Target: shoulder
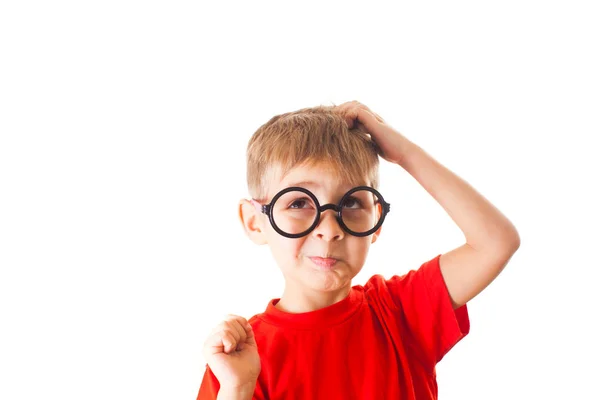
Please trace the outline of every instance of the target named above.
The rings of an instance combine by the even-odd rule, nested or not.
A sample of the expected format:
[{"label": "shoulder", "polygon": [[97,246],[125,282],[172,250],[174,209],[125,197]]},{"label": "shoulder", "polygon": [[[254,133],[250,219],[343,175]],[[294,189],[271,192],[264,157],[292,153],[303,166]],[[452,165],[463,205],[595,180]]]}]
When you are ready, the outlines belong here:
[{"label": "shoulder", "polygon": [[401,274],[395,274],[387,278],[381,274],[376,274],[370,277],[364,286],[365,295],[368,300],[378,299],[386,301],[391,306],[397,308],[401,307],[403,302],[414,300],[427,296],[427,292],[438,287],[443,280],[440,269],[439,263],[440,253],[433,258],[423,263],[419,266]]},{"label": "shoulder", "polygon": [[275,333],[273,332],[278,330],[278,327],[273,324],[270,320],[269,316],[266,311],[255,314],[247,320],[252,328],[258,343],[268,337],[272,336]]},{"label": "shoulder", "polygon": [[265,324],[264,317],[264,312],[260,313],[258,313],[254,315],[248,319],[249,324],[251,325],[253,329],[261,328]]},{"label": "shoulder", "polygon": [[371,290],[374,288],[380,288],[384,286],[397,285],[408,285],[413,283],[417,280],[429,280],[439,278],[441,278],[440,265],[440,260],[441,254],[438,254],[433,258],[423,263],[416,268],[413,268],[402,274],[393,274],[390,278],[386,278],[381,274],[376,274],[370,277],[364,286],[365,290]]}]

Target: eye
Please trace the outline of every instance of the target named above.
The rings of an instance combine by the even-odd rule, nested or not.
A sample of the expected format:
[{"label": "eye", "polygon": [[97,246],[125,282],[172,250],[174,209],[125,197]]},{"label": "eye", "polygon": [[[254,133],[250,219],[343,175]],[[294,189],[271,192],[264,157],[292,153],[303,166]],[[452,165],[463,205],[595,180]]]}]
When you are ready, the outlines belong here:
[{"label": "eye", "polygon": [[304,198],[300,199],[298,199],[294,201],[290,204],[289,208],[296,209],[300,209],[308,207],[310,205],[308,199]]},{"label": "eye", "polygon": [[361,207],[362,204],[359,199],[358,199],[354,197],[350,197],[344,201],[343,207],[346,208],[356,208]]}]

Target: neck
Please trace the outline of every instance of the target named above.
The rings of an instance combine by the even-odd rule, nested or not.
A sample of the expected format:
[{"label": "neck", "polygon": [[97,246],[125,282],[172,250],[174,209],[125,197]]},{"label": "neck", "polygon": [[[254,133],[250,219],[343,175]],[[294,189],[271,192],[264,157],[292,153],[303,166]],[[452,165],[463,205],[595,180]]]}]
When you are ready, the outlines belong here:
[{"label": "neck", "polygon": [[330,306],[346,298],[349,294],[351,289],[350,285],[335,291],[330,291],[324,292],[304,289],[300,290],[286,285],[284,292],[280,300],[274,307],[288,313],[302,313],[314,311]]}]

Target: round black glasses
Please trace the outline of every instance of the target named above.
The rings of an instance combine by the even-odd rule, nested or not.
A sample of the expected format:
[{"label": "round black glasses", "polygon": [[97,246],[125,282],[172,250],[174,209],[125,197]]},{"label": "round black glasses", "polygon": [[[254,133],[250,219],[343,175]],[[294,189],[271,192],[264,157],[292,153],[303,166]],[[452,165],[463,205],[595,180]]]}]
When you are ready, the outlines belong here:
[{"label": "round black glasses", "polygon": [[269,204],[262,205],[261,212],[267,215],[271,224],[276,232],[283,236],[290,238],[300,238],[310,233],[319,224],[321,213],[329,209],[336,211],[336,218],[340,226],[349,234],[360,237],[367,236],[377,231],[381,226],[390,210],[390,205],[376,189],[368,186],[359,186],[350,190],[343,196],[338,205],[331,204],[320,205],[315,195],[307,189],[300,187],[291,187],[283,189],[275,195]]}]

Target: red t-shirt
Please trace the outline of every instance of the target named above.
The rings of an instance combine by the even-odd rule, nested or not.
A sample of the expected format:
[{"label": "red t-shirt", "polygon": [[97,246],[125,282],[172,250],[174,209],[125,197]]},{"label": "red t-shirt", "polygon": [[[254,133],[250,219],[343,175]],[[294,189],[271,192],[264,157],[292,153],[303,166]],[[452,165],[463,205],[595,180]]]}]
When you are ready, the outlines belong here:
[{"label": "red t-shirt", "polygon": [[[271,299],[264,313],[253,316],[249,321],[254,330],[261,361],[261,371],[252,399],[312,399],[343,400],[356,399],[437,399],[436,365],[451,348],[470,332],[470,324],[466,304],[454,311],[439,266],[440,255],[402,276],[395,275],[386,280],[381,274],[373,275],[364,286],[358,285],[352,287],[348,297],[332,305],[315,311],[297,314],[287,313],[274,307],[280,299]],[[216,399],[219,383],[207,364],[197,400]]]}]

